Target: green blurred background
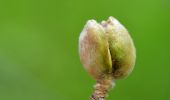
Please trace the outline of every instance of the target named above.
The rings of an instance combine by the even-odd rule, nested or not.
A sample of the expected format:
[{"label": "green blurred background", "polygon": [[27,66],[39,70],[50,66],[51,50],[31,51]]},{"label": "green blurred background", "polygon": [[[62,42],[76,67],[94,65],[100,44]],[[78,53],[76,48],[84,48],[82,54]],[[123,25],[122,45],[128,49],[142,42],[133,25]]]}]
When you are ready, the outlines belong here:
[{"label": "green blurred background", "polygon": [[137,48],[137,60],[135,68],[132,74],[126,79],[116,81],[116,87],[108,94],[110,95],[106,100],[170,100],[170,63],[169,59],[170,55],[170,0],[0,0],[0,100],[87,100],[92,92],[95,82],[85,71],[79,59],[78,50],[78,42],[79,34],[88,19],[95,19],[100,22],[102,20],[106,19],[110,16],[114,16],[129,30]]}]

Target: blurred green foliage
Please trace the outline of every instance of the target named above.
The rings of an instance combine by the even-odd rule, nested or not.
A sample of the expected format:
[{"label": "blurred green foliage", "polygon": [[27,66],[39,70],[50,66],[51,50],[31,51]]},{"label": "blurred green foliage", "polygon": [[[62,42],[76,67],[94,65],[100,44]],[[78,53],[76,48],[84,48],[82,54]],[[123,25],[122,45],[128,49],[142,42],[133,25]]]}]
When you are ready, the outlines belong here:
[{"label": "blurred green foliage", "polygon": [[95,19],[99,21],[106,19],[110,16],[114,16],[123,24],[124,24],[131,34],[135,43],[137,50],[137,60],[135,68],[132,74],[126,79],[117,81],[115,89],[110,92],[110,95],[107,100],[170,100],[170,63],[169,59],[170,55],[169,50],[170,52],[170,1],[168,0],[1,0],[0,3],[0,100],[87,100],[92,92],[93,86],[95,82],[85,71],[80,62],[78,52],[78,37],[84,25],[88,19]]}]

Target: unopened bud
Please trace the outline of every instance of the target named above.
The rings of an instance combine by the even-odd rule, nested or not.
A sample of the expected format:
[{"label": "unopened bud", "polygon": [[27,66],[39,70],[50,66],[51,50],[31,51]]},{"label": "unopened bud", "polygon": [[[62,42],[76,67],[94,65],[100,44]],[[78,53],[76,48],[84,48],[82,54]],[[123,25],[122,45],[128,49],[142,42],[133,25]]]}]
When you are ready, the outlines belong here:
[{"label": "unopened bud", "polygon": [[86,70],[90,73],[89,74],[93,76],[96,80],[104,76],[109,76],[114,78],[112,79],[118,79],[123,78],[127,76],[132,72],[135,62],[136,57],[136,53],[134,45],[131,37],[126,29],[119,21],[112,17],[108,17],[110,18],[106,21],[102,21],[101,24],[96,22],[95,20],[90,20],[88,21],[80,35],[79,40],[79,52],[81,61]]}]

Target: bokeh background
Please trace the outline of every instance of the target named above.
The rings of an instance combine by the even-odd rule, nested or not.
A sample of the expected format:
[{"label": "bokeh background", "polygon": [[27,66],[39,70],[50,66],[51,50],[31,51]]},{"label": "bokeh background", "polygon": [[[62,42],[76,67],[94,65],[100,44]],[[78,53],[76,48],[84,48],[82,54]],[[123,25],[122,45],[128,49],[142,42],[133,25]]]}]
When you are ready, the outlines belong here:
[{"label": "bokeh background", "polygon": [[95,82],[85,71],[79,59],[78,50],[78,40],[79,34],[84,26],[84,25],[88,19],[95,19],[99,22],[111,16],[116,17],[129,30],[137,48],[137,60],[135,68],[132,74],[126,79],[116,81],[116,87],[108,94],[110,95],[106,100],[170,100],[170,24],[170,0],[0,0],[0,100],[87,100],[92,92]]}]

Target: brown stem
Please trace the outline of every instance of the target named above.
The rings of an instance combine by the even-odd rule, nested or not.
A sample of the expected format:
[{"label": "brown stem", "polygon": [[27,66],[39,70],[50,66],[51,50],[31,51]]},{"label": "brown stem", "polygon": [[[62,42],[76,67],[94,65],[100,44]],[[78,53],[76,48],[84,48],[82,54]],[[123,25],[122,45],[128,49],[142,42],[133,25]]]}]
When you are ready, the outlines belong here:
[{"label": "brown stem", "polygon": [[105,96],[106,97],[109,90],[113,87],[114,87],[115,83],[114,84],[113,78],[108,77],[103,79],[98,79],[96,83],[94,91],[90,98],[90,100],[105,100]]}]

